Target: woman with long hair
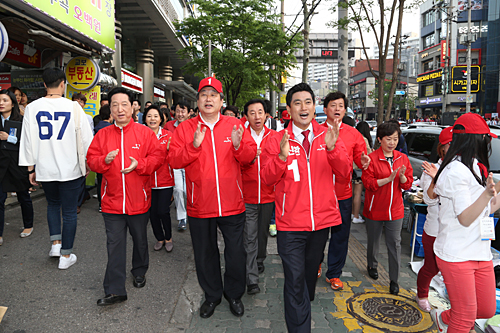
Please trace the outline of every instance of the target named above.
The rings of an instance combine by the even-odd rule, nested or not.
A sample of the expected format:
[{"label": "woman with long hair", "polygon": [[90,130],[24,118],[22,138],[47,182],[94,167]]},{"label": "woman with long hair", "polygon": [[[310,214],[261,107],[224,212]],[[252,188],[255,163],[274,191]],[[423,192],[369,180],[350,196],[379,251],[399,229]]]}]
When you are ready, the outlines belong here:
[{"label": "woman with long hair", "polygon": [[367,241],[367,266],[368,274],[374,279],[378,279],[378,262],[377,258],[382,231],[385,227],[385,236],[389,259],[390,293],[397,295],[399,291],[398,283],[400,268],[402,222],[404,215],[404,206],[402,196],[402,191],[410,189],[413,181],[413,170],[407,156],[396,150],[401,133],[399,125],[392,122],[386,122],[377,127],[377,137],[380,147],[369,155],[371,162],[368,168],[362,172],[362,182],[366,188],[363,214],[366,219]]},{"label": "woman with long hair", "polygon": [[173,247],[171,227],[170,208],[171,199],[173,192],[174,180],[173,171],[170,167],[167,161],[168,151],[172,134],[167,130],[162,128],[165,121],[164,115],[156,105],[151,105],[146,110],[143,116],[143,120],[148,127],[154,131],[160,143],[160,147],[164,152],[165,160],[161,167],[151,175],[151,183],[152,187],[150,215],[151,226],[157,242],[154,246],[154,251],[159,251],[164,245],[167,252],[171,252]]},{"label": "woman with long hair", "polygon": [[424,172],[421,177],[420,184],[423,190],[424,202],[428,205],[425,224],[422,236],[422,241],[425,259],[424,264],[418,272],[417,283],[417,291],[416,300],[419,307],[422,311],[430,312],[431,306],[428,300],[429,287],[432,279],[439,271],[436,262],[433,246],[439,230],[439,216],[440,204],[438,196],[434,192],[434,185],[433,180],[450,146],[452,140],[453,128],[451,126],[442,130],[439,136],[439,142],[437,146],[437,153],[440,158],[437,164],[431,164],[427,162],[423,163]]},{"label": "woman with long hair", "polygon": [[489,318],[495,315],[496,306],[495,289],[495,277],[492,263],[491,244],[490,239],[494,238],[494,224],[490,214],[500,208],[500,200],[496,197],[500,184],[495,185],[491,173],[488,173],[489,165],[488,158],[491,151],[491,137],[495,137],[482,117],[473,113],[466,113],[457,119],[453,127],[453,138],[449,149],[433,181],[435,185],[434,192],[438,195],[441,204],[439,214],[439,231],[433,246],[437,265],[443,276],[451,305],[450,310],[431,309],[431,315],[441,332],[448,330],[454,333],[468,333],[474,330],[474,326],[476,318]]},{"label": "woman with long hair", "polygon": [[10,86],[12,87],[6,88],[15,95],[19,109],[21,116],[25,115],[24,114],[25,106],[22,105],[22,99],[23,93],[20,88],[14,86]]},{"label": "woman with long hair", "polygon": [[0,90],[0,112],[1,116],[0,131],[0,245],[3,245],[3,234],[5,214],[5,201],[7,197],[7,192],[16,192],[18,202],[20,203],[24,226],[24,230],[19,234],[22,238],[30,236],[33,230],[33,225],[34,215],[32,202],[29,191],[30,183],[27,167],[19,166],[19,141],[20,133],[14,133],[22,128],[20,127],[7,127],[6,121],[13,122],[22,123],[22,117],[19,110],[19,106],[15,94],[8,90]]},{"label": "woman with long hair", "polygon": [[[361,170],[354,165],[353,172],[353,177],[352,181],[353,187],[353,192],[352,215],[352,223],[363,223],[365,222],[360,215],[361,201],[361,197],[363,189],[363,184],[361,178]],[[367,154],[371,154],[373,146],[370,130],[370,127],[368,123],[363,120],[356,125],[356,129],[361,133],[365,142],[367,150]]]}]

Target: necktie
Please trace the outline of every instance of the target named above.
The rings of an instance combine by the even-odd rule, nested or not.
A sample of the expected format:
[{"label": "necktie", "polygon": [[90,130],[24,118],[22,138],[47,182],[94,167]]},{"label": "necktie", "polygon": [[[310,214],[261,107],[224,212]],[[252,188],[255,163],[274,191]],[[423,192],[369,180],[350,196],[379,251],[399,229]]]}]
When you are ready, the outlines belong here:
[{"label": "necktie", "polygon": [[309,134],[310,130],[306,130],[301,133],[304,137],[303,144],[302,142],[303,147],[305,150],[307,154],[309,154],[310,146],[309,138]]}]

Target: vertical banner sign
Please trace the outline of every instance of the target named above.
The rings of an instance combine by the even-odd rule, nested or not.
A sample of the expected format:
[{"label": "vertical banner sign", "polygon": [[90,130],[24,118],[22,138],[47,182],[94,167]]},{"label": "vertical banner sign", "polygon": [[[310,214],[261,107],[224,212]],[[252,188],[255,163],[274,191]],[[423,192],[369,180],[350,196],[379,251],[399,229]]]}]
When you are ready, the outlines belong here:
[{"label": "vertical banner sign", "polygon": [[74,94],[80,93],[84,95],[87,99],[84,109],[85,113],[93,117],[99,113],[100,102],[101,88],[100,86],[96,86],[89,90],[77,90],[67,84],[67,88],[65,96],[71,100]]},{"label": "vertical banner sign", "polygon": [[25,3],[52,18],[62,23],[77,32],[95,41],[109,50],[114,50],[115,46],[115,15],[114,0],[21,0]]}]

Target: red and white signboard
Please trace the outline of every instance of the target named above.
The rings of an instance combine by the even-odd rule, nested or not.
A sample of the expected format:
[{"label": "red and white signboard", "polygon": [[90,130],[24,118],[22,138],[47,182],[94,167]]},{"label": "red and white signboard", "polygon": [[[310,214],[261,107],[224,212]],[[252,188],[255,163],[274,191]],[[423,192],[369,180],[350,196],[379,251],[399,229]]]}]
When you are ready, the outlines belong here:
[{"label": "red and white signboard", "polygon": [[121,70],[122,82],[122,86],[135,92],[143,94],[143,78],[129,71],[122,68]]},{"label": "red and white signboard", "polygon": [[156,86],[154,86],[154,97],[165,98],[165,91],[162,89]]},{"label": "red and white signboard", "polygon": [[3,90],[9,88],[11,85],[11,74],[9,73],[3,73],[5,74],[0,73],[0,90]]},{"label": "red and white signboard", "polygon": [[25,53],[25,48],[28,47],[21,43],[9,39],[9,46],[8,51],[5,56],[5,59],[9,59],[13,61],[17,62],[34,67],[41,68],[41,52],[37,49],[32,48],[30,53],[28,49],[28,54]]}]

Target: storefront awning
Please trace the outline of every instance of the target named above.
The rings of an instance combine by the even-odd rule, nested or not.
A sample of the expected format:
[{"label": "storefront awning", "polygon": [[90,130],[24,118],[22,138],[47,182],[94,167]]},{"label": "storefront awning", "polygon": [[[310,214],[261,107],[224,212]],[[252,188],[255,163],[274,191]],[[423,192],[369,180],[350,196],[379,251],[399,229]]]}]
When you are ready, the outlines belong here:
[{"label": "storefront awning", "polygon": [[155,78],[154,83],[159,86],[171,91],[183,97],[188,100],[192,101],[196,101],[197,91],[192,87],[183,81],[169,81],[161,79]]}]

